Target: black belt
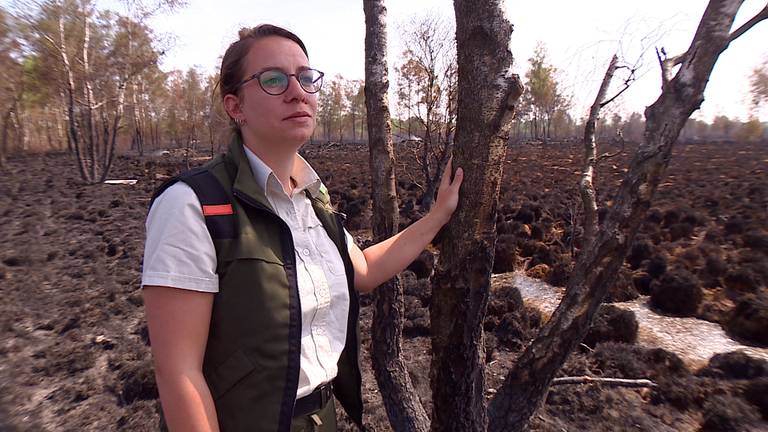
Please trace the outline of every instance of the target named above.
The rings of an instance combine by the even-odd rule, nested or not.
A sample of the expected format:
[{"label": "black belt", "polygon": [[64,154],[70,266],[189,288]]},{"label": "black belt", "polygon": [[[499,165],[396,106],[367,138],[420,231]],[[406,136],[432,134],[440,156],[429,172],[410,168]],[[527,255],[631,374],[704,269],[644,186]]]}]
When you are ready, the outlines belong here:
[{"label": "black belt", "polygon": [[294,417],[304,416],[310,414],[323,408],[328,401],[332,399],[333,396],[331,383],[326,383],[317,387],[312,393],[297,400],[294,407]]}]

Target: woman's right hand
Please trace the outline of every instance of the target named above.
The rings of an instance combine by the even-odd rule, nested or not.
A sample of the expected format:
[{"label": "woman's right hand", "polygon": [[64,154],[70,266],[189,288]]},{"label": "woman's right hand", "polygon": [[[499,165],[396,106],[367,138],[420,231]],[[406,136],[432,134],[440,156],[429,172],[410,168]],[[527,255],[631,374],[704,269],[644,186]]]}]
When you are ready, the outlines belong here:
[{"label": "woman's right hand", "polygon": [[433,214],[441,220],[443,224],[447,223],[458,206],[459,192],[463,180],[464,175],[462,167],[458,167],[451,181],[452,165],[452,156],[447,163],[442,175],[436,199],[430,211]]}]

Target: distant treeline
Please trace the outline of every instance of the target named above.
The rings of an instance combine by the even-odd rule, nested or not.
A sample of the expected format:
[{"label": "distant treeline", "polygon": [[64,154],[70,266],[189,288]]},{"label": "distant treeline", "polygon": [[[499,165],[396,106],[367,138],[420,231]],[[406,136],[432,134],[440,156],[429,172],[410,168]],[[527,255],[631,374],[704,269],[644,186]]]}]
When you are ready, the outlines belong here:
[{"label": "distant treeline", "polygon": [[[70,151],[91,162],[80,167],[96,178],[107,169],[115,151],[130,151],[139,154],[170,148],[191,148],[215,152],[226,142],[230,122],[220,106],[216,75],[205,75],[195,68],[163,72],[157,64],[168,47],[145,23],[151,14],[143,9],[128,9],[122,12],[98,10],[92,4],[70,0],[41,2],[36,8],[22,10],[0,8],[0,69],[4,72],[0,91],[0,158],[22,152]],[[392,84],[396,97],[391,103],[395,141],[415,143],[420,154],[440,154],[453,139],[456,105],[456,63],[451,24],[437,16],[416,17],[402,29],[405,51],[395,60],[396,78]],[[583,135],[583,120],[572,117],[571,96],[564,93],[557,79],[557,69],[548,63],[545,46],[541,43],[529,60],[525,80],[526,92],[519,103],[511,140],[526,141],[577,140]],[[364,82],[338,76],[328,77],[320,94],[317,128],[311,140],[318,142],[367,142]],[[680,138],[684,140],[720,140],[757,141],[766,138],[766,126],[755,119],[743,123],[720,115],[710,123],[690,119]],[[635,141],[642,139],[644,119],[638,112],[626,117],[614,113],[598,120],[597,139],[606,140],[623,139]],[[166,8],[176,7],[175,1],[160,2]]]}]

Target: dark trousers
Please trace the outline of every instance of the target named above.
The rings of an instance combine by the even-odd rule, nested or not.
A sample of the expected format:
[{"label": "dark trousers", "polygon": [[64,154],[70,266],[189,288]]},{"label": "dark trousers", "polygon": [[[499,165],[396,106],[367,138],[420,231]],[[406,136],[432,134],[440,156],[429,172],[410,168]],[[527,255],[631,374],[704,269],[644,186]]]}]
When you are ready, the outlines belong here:
[{"label": "dark trousers", "polygon": [[[332,397],[323,408],[307,415],[295,417],[293,418],[291,426],[291,432],[336,432],[337,428],[336,419],[336,413],[334,400]],[[316,419],[319,419],[322,424],[318,426]]]}]

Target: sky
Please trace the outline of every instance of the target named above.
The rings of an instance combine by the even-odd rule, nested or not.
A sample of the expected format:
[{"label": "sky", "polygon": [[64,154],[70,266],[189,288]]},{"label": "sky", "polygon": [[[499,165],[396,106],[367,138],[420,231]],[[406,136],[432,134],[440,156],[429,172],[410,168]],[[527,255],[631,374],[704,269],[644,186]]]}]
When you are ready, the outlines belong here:
[{"label": "sky", "polygon": [[[514,69],[522,76],[537,43],[544,43],[550,63],[558,69],[558,77],[565,92],[573,96],[573,115],[580,118],[587,113],[612,54],[618,52],[626,63],[639,65],[636,83],[609,109],[625,116],[634,111],[641,112],[657,98],[660,92],[661,78],[654,48],[663,46],[669,55],[681,54],[688,46],[707,3],[703,0],[658,0],[628,1],[592,0],[570,1],[539,0],[522,2],[508,1],[504,4],[508,19],[515,25],[510,45],[515,61]],[[214,73],[227,46],[236,39],[238,29],[264,23],[281,25],[297,33],[307,45],[312,66],[325,72],[327,76],[342,75],[348,79],[364,79],[364,41],[365,31],[362,1],[348,0],[189,0],[186,7],[173,13],[155,17],[149,25],[171,45],[160,66],[165,70],[184,69],[194,66],[206,73]],[[748,81],[753,69],[768,60],[768,22],[762,22],[732,44],[720,58],[710,79],[701,110],[693,117],[709,121],[718,114],[745,120],[751,115],[768,122],[768,106],[759,111],[752,110]],[[399,37],[402,28],[414,17],[432,13],[452,23],[455,19],[451,0],[388,0],[386,4],[389,42],[390,86],[395,84],[393,71],[403,47]],[[746,0],[737,17],[735,28],[750,18],[764,6],[764,0]]]}]

